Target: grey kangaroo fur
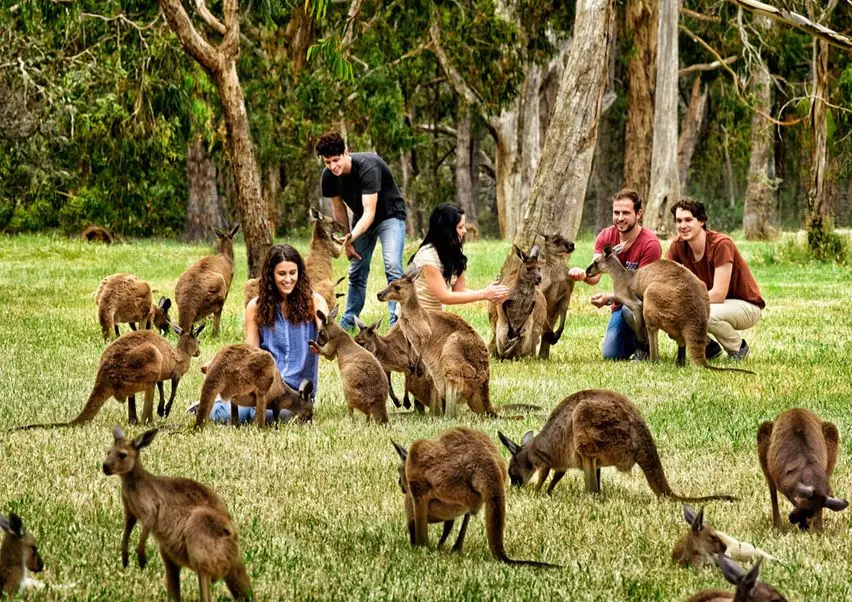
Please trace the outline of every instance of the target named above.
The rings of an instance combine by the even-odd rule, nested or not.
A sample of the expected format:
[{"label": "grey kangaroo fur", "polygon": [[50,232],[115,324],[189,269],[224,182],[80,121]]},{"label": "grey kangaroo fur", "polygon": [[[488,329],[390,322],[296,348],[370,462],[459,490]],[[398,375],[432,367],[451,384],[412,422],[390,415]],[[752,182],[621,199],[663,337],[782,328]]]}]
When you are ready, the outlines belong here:
[{"label": "grey kangaroo fur", "polygon": [[602,255],[596,255],[586,271],[587,278],[607,271],[612,277],[614,294],[618,301],[629,308],[635,320],[637,337],[643,340],[646,329],[651,361],[659,361],[658,331],[663,329],[678,345],[677,365],[685,365],[686,352],[696,365],[715,371],[729,371],[756,374],[752,371],[736,368],[720,368],[710,365],[705,356],[710,308],[709,296],[705,284],[691,272],[676,262],[662,259],[633,271],[623,267],[616,256],[620,249],[620,245],[613,248],[607,244]]},{"label": "grey kangaroo fur", "polygon": [[408,450],[394,443],[401,460],[399,485],[405,495],[405,508],[411,546],[428,545],[428,523],[444,522],[444,529],[439,546],[445,541],[457,517],[465,516],[453,551],[461,551],[470,515],[478,513],[484,506],[486,531],[490,550],[496,560],[509,564],[553,568],[561,567],[541,562],[510,559],[505,552],[504,543],[506,493],[506,465],[497,447],[484,433],[466,428],[455,428],[443,431],[431,439],[420,439],[413,442]]},{"label": "grey kangaroo fur", "polygon": [[537,351],[547,316],[547,300],[538,286],[541,281],[541,263],[538,245],[533,245],[529,255],[513,244],[514,251],[520,262],[519,266],[503,279],[503,284],[510,288],[508,298],[499,305],[488,302],[488,314],[492,335],[488,348],[493,357],[504,359],[533,356]]},{"label": "grey kangaroo fur", "polygon": [[[184,331],[176,325],[171,326],[179,336],[177,347],[172,347],[168,341],[153,331],[138,331],[126,333],[108,345],[102,354],[93,388],[84,407],[77,417],[70,422],[28,425],[17,430],[38,428],[76,426],[90,422],[109,398],[114,397],[121,402],[128,401],[128,422],[133,425],[138,422],[135,398],[135,392],[144,391],[143,422],[150,423],[153,418],[153,391],[155,384],[160,390],[160,404],[157,410],[159,416],[167,416],[171,409],[178,384],[189,368],[192,358],[199,355],[198,336],[205,327],[203,323],[194,330]],[[166,380],[171,380],[171,394],[168,403],[164,405],[162,383]]]},{"label": "grey kangaroo fur", "polygon": [[839,443],[839,433],[835,425],[824,421],[811,411],[801,408],[794,408],[781,413],[771,422],[764,422],[760,425],[757,436],[759,460],[770,491],[774,529],[781,526],[777,495],[778,490],[795,506],[789,517],[790,522],[803,530],[807,530],[812,526],[818,531],[823,530],[823,507],[836,512],[843,510],[848,506],[848,501],[834,497],[830,481],[836,462]]},{"label": "grey kangaroo fur", "polygon": [[313,413],[313,402],[310,397],[314,384],[308,379],[303,379],[297,392],[284,382],[273,357],[268,351],[248,344],[237,344],[223,347],[201,370],[205,375],[196,416],[196,429],[201,428],[218,394],[221,399],[231,401],[231,424],[239,427],[238,406],[250,406],[256,408],[255,424],[260,427],[266,425],[266,408],[271,407],[273,414],[273,422],[277,422],[280,409],[290,409],[301,421],[311,421]]},{"label": "grey kangaroo fur", "polygon": [[559,342],[564,329],[566,316],[574,286],[574,280],[569,277],[569,267],[567,262],[575,247],[573,242],[563,238],[558,232],[550,235],[541,235],[544,239],[544,246],[542,276],[540,288],[546,299],[547,313],[539,351],[539,359],[548,359],[551,346]]},{"label": "grey kangaroo fur", "polygon": [[217,238],[217,254],[202,258],[184,271],[179,278],[175,288],[175,299],[179,312],[179,326],[187,332],[195,323],[212,314],[214,322],[213,335],[218,337],[222,310],[228,295],[233,277],[233,263],[234,259],[233,240],[239,229],[238,224],[227,233],[214,228]]},{"label": "grey kangaroo fur", "polygon": [[116,338],[120,335],[118,323],[128,323],[132,331],[136,329],[136,321],[149,330],[153,323],[163,335],[167,334],[170,322],[168,312],[172,300],[161,296],[156,306],[152,301],[152,291],[150,285],[133,274],[121,273],[106,277],[100,284],[95,294],[96,304],[98,308],[98,318],[105,342],[109,340],[113,329]]},{"label": "grey kangaroo fur", "polygon": [[335,306],[327,316],[321,311],[317,310],[317,317],[322,321],[322,326],[317,335],[317,340],[309,342],[312,351],[320,354],[329,359],[337,358],[345,398],[350,417],[356,409],[362,412],[379,424],[388,423],[387,402],[389,387],[385,372],[376,357],[356,343],[348,333],[334,321],[338,313],[339,306]]},{"label": "grey kangaroo fur", "polygon": [[689,531],[677,541],[673,549],[672,554],[673,560],[683,567],[701,567],[714,565],[717,561],[718,555],[725,552],[727,547],[716,533],[715,529],[704,522],[704,510],[703,506],[697,513],[689,504],[684,504],[683,510],[684,514],[684,519],[689,526]]},{"label": "grey kangaroo fur", "polygon": [[639,465],[655,495],[680,501],[735,500],[731,495],[716,495],[697,497],[686,497],[675,494],[668,484],[653,437],[638,409],[624,396],[614,391],[593,389],[577,392],[567,397],[554,409],[540,433],[535,436],[531,430],[524,435],[520,446],[501,432],[497,434],[512,455],[509,470],[510,478],[514,486],[523,486],[540,470],[541,476],[535,491],[541,489],[551,470],[555,471],[547,492],[549,496],[569,468],[583,469],[586,492],[600,493],[600,467],[613,466],[623,472],[629,472],[635,463]]},{"label": "grey kangaroo fur", "polygon": [[33,535],[26,530],[20,517],[14,513],[10,513],[8,517],[0,514],[0,530],[4,534],[2,543],[0,547],[0,597],[6,594],[11,597],[22,592],[26,586],[29,571],[36,572],[41,572],[45,566],[38,552],[36,541]]},{"label": "grey kangaroo fur", "polygon": [[208,487],[196,481],[184,478],[157,476],[148,473],[141,464],[140,451],[151,443],[157,433],[156,429],[148,431],[131,441],[126,440],[121,428],[116,426],[113,431],[114,441],[103,464],[103,472],[107,475],[118,475],[121,480],[121,494],[124,511],[124,528],[121,545],[122,565],[126,568],[129,563],[128,543],[137,520],[143,525],[136,549],[137,560],[141,569],[148,563],[145,548],[148,535],[152,534],[159,545],[160,553],[164,566],[168,600],[180,600],[180,571],[184,566],[197,573],[201,600],[207,602],[211,601],[210,584],[223,578],[234,599],[248,600],[252,599],[251,585],[240,553],[237,529],[223,501]]},{"label": "grey kangaroo fur", "polygon": [[732,584],[736,586],[736,591],[732,593],[717,589],[701,591],[689,598],[687,602],[787,602],[786,598],[772,587],[758,580],[760,571],[761,562],[759,561],[746,573],[737,562],[723,554],[718,554],[718,563],[724,577]]}]

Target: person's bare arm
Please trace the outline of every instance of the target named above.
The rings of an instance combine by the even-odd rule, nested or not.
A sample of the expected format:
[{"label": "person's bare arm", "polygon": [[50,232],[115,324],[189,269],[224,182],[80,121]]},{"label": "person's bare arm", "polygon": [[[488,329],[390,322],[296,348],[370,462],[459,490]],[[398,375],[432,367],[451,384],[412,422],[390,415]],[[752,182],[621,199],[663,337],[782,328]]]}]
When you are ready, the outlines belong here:
[{"label": "person's bare arm", "polygon": [[344,228],[344,233],[348,234],[350,231],[350,224],[346,207],[341,196],[331,197],[332,205],[333,218]]},{"label": "person's bare arm", "polygon": [[351,231],[351,242],[355,241],[369,229],[373,223],[375,216],[378,197],[378,193],[362,195],[363,214]]},{"label": "person's bare arm", "polygon": [[466,279],[464,273],[459,276],[452,290],[448,290],[440,270],[436,266],[426,265],[423,269],[422,275],[428,287],[441,304],[454,305],[486,300],[498,303],[504,300],[508,295],[508,287],[498,283],[493,283],[484,289],[478,290],[466,290]]},{"label": "person's bare arm", "polygon": [[710,303],[723,303],[727,297],[729,291],[733,264],[732,262],[728,262],[715,267],[713,282],[712,288],[708,291],[710,299]]},{"label": "person's bare arm", "polygon": [[245,313],[245,342],[250,345],[258,347],[260,343],[259,330],[257,319],[257,306],[258,298],[256,297],[246,306]]}]

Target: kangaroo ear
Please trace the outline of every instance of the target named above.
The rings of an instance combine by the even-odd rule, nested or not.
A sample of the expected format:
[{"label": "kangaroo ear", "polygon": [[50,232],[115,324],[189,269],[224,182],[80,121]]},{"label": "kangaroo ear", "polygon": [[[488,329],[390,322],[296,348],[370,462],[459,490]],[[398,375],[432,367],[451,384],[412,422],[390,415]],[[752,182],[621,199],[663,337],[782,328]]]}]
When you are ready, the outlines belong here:
[{"label": "kangaroo ear", "polygon": [[155,428],[144,433],[135,439],[133,440],[132,444],[135,449],[140,450],[150,445],[153,441],[158,431],[159,430]]},{"label": "kangaroo ear", "polygon": [[0,514],[0,530],[6,533],[12,533],[10,524],[9,519],[5,516]]},{"label": "kangaroo ear", "polygon": [[826,497],[824,506],[829,509],[836,512],[841,511],[848,507],[849,503],[847,500],[833,497]]},{"label": "kangaroo ear", "polygon": [[699,511],[694,517],[692,522],[690,524],[692,531],[697,534],[701,529],[703,525],[704,511],[703,506]]},{"label": "kangaroo ear", "polygon": [[613,250],[611,245],[605,245],[603,249],[603,256],[606,257],[612,255]]},{"label": "kangaroo ear", "polygon": [[226,234],[217,228],[214,227],[214,232],[218,238],[222,239],[226,237]]},{"label": "kangaroo ear", "polygon": [[161,309],[165,312],[167,312],[171,306],[172,304],[171,300],[165,296],[161,297],[158,304]]},{"label": "kangaroo ear", "polygon": [[383,321],[383,317],[380,317],[375,323],[368,327],[371,332],[375,332],[381,325]]},{"label": "kangaroo ear", "polygon": [[309,379],[303,379],[300,384],[299,388],[299,392],[302,397],[306,397],[310,395],[313,391],[313,382]]},{"label": "kangaroo ear", "polygon": [[423,267],[422,266],[418,267],[413,267],[403,274],[403,277],[412,282],[419,278],[422,274]]},{"label": "kangaroo ear", "polygon": [[334,320],[337,316],[339,312],[339,305],[336,305],[330,310],[329,315],[329,319]]},{"label": "kangaroo ear", "polygon": [[24,526],[22,520],[18,515],[14,513],[10,513],[8,518],[8,522],[11,534],[18,538],[23,537],[24,533]]},{"label": "kangaroo ear", "polygon": [[207,325],[203,323],[198,327],[192,331],[192,336],[196,338],[197,338]]},{"label": "kangaroo ear", "polygon": [[538,258],[540,252],[540,248],[538,244],[534,244],[531,249],[529,257],[530,259],[537,258]]},{"label": "kangaroo ear", "polygon": [[755,564],[743,577],[737,586],[736,595],[736,599],[745,599],[750,600],[754,599],[753,594],[758,582],[762,558],[758,558],[758,560]]},{"label": "kangaroo ear", "polygon": [[408,452],[407,452],[406,448],[392,440],[391,441],[398,454],[403,462],[406,462]]},{"label": "kangaroo ear", "polygon": [[117,441],[121,441],[125,439],[125,435],[123,431],[119,425],[116,425],[113,429],[113,433],[114,439],[117,443]]},{"label": "kangaroo ear", "polygon": [[328,318],[325,313],[320,310],[316,310],[316,314],[317,316],[320,320],[324,327],[328,322]]},{"label": "kangaroo ear", "polygon": [[735,585],[739,585],[740,582],[745,575],[743,570],[738,563],[723,553],[720,553],[718,559],[719,566],[726,580]]},{"label": "kangaroo ear", "polygon": [[309,209],[309,216],[311,221],[320,221],[322,218],[321,214],[316,210],[312,207],[310,208]]},{"label": "kangaroo ear", "polygon": [[369,328],[359,317],[355,316],[354,321],[355,325],[359,328],[359,331],[365,330]]},{"label": "kangaroo ear", "polygon": [[172,330],[180,337],[183,333],[183,329],[175,323],[171,323]]},{"label": "kangaroo ear", "polygon": [[515,254],[521,261],[525,261],[527,258],[526,254],[517,245],[513,244],[513,249]]},{"label": "kangaroo ear", "polygon": [[520,446],[518,445],[501,432],[498,430],[498,437],[503,444],[510,452],[512,456],[516,455],[520,450]]},{"label": "kangaroo ear", "polygon": [[694,508],[690,505],[684,502],[683,507],[683,515],[684,519],[687,524],[691,525],[695,519],[697,513]]},{"label": "kangaroo ear", "polygon": [[796,494],[804,498],[811,498],[814,493],[814,487],[810,486],[807,486],[800,482],[796,484],[795,490]]},{"label": "kangaroo ear", "polygon": [[528,431],[523,435],[522,439],[521,444],[522,447],[529,445],[535,437],[535,433],[532,431]]},{"label": "kangaroo ear", "polygon": [[238,223],[237,225],[232,228],[228,235],[228,238],[233,239],[234,237],[237,233],[240,227]]}]

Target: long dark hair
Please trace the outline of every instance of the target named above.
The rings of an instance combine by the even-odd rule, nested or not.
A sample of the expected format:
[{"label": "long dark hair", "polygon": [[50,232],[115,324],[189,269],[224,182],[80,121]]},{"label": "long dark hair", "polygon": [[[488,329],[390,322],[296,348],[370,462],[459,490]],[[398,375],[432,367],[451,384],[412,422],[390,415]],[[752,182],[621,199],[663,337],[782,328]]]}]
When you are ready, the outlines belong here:
[{"label": "long dark hair", "polygon": [[[301,256],[295,248],[287,244],[272,246],[267,253],[264,261],[260,278],[260,290],[257,305],[257,320],[259,326],[274,327],[276,307],[281,307],[283,317],[292,323],[299,323],[313,320],[315,313],[310,279],[307,273]],[[298,272],[297,284],[289,295],[282,297],[275,283],[274,271],[276,266],[285,261],[296,264]]]},{"label": "long dark hair", "polygon": [[443,267],[442,274],[445,281],[450,282],[453,275],[459,276],[466,270],[467,259],[462,250],[462,243],[458,238],[456,228],[464,214],[464,210],[452,204],[443,203],[436,206],[430,217],[429,228],[419,249],[430,243],[436,250]]}]

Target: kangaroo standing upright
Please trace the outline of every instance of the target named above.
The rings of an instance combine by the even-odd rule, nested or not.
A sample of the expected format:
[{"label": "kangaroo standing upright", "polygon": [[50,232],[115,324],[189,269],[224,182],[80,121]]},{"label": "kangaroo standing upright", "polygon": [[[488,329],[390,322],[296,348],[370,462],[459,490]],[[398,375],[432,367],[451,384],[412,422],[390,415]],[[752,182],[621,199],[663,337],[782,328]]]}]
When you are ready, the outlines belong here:
[{"label": "kangaroo standing upright", "polygon": [[820,532],[823,527],[823,507],[838,512],[848,507],[848,500],[833,497],[830,481],[836,462],[839,443],[839,432],[834,424],[823,421],[814,413],[802,408],[794,408],[781,413],[771,422],[764,422],[760,425],[757,436],[759,460],[770,491],[774,529],[779,529],[781,525],[777,496],[778,489],[795,506],[789,517],[790,522],[807,531],[812,525]]},{"label": "kangaroo standing upright", "polygon": [[685,497],[675,494],[668,484],[653,437],[638,409],[624,396],[613,391],[593,389],[574,393],[562,401],[553,411],[539,434],[535,436],[531,431],[525,434],[520,445],[498,431],[498,436],[512,455],[509,472],[513,486],[521,486],[527,483],[536,472],[542,472],[536,490],[540,490],[552,469],[555,473],[547,490],[548,496],[569,468],[578,468],[584,471],[586,492],[600,493],[600,467],[613,466],[623,472],[629,472],[635,463],[640,466],[652,491],[659,497],[667,497],[678,501],[735,500],[729,495],[715,495],[700,497]]},{"label": "kangaroo standing upright", "polygon": [[540,360],[549,358],[550,347],[559,341],[563,332],[568,308],[574,285],[574,280],[569,277],[569,269],[567,261],[574,249],[574,243],[556,233],[551,235],[543,235],[545,241],[544,248],[542,278],[540,288],[546,299],[547,314],[541,339],[539,354]]},{"label": "kangaroo standing upright", "polygon": [[214,319],[213,335],[218,337],[222,310],[228,295],[233,277],[233,264],[234,260],[233,239],[239,228],[237,224],[227,234],[215,228],[217,239],[217,254],[203,258],[185,270],[179,278],[175,288],[175,299],[179,312],[179,325],[184,331],[189,331],[194,323],[212,314]]},{"label": "kangaroo standing upright", "polygon": [[4,534],[2,544],[0,548],[0,596],[7,593],[10,597],[23,591],[27,584],[28,576],[28,571],[41,572],[44,567],[43,562],[39,554],[34,536],[26,530],[20,517],[11,512],[8,517],[0,515],[0,529]]},{"label": "kangaroo standing upright", "polygon": [[136,550],[138,563],[142,569],[147,563],[145,546],[148,535],[152,533],[159,546],[161,558],[165,566],[167,595],[170,600],[180,600],[180,570],[185,566],[198,573],[201,602],[210,602],[210,584],[223,578],[233,597],[238,600],[251,600],[251,585],[240,553],[237,529],[223,501],[208,487],[191,479],[156,476],[149,473],[142,466],[140,452],[154,440],[157,430],[149,430],[132,441],[127,441],[121,428],[117,426],[113,430],[114,441],[103,464],[103,472],[107,475],[118,475],[121,480],[121,494],[124,511],[124,529],[121,545],[122,565],[127,568],[129,561],[128,546],[131,533],[137,521],[142,522],[142,530]]}]

